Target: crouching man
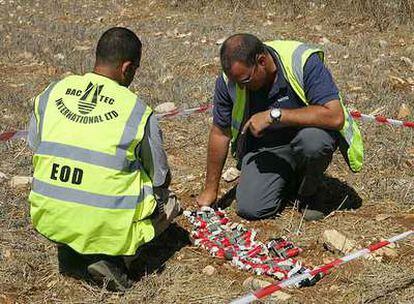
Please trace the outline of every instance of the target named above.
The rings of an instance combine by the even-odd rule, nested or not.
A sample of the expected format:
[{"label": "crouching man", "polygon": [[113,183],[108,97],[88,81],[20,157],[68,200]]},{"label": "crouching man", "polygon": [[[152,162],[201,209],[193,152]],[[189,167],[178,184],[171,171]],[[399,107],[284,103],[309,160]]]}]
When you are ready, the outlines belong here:
[{"label": "crouching man", "polygon": [[151,109],[128,89],[140,64],[142,44],[138,37],[129,29],[117,27],[107,30],[99,39],[96,50],[96,62],[93,72],[82,75],[73,75],[52,83],[39,95],[34,98],[34,110],[29,129],[29,145],[34,151],[34,178],[29,198],[31,218],[35,229],[50,240],[58,244],[59,269],[61,273],[81,277],[85,276],[100,284],[104,283],[110,290],[123,291],[132,285],[127,275],[128,257],[134,256],[138,248],[164,231],[181,210],[178,200],[168,191],[170,173],[158,123]]}]

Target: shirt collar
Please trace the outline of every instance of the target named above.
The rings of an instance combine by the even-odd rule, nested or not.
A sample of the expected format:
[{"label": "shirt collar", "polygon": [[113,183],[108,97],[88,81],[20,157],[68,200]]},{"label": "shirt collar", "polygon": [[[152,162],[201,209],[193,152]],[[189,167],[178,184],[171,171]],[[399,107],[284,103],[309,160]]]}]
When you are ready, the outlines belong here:
[{"label": "shirt collar", "polygon": [[269,93],[269,98],[271,98],[278,94],[282,92],[286,92],[286,89],[288,85],[282,69],[283,69],[279,61],[273,48],[266,46],[266,48],[269,52],[277,67],[277,78],[275,82],[273,84]]}]

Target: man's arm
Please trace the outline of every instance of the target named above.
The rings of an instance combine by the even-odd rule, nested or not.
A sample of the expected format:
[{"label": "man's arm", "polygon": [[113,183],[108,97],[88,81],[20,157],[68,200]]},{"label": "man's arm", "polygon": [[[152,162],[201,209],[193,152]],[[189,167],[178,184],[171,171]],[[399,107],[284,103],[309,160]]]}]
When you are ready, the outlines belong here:
[{"label": "man's arm", "polygon": [[204,191],[198,196],[197,200],[198,206],[211,206],[216,200],[219,187],[219,183],[224,164],[227,157],[228,150],[231,137],[230,132],[233,103],[222,75],[216,79],[214,99],[213,118],[213,125],[211,128],[209,138],[207,156],[207,170]]},{"label": "man's arm", "polygon": [[216,201],[218,192],[220,179],[224,164],[227,157],[228,150],[231,137],[230,136],[230,131],[227,129],[221,129],[220,127],[213,125],[210,131],[208,146],[207,163],[207,170],[204,191],[198,196],[197,201],[198,206],[210,206]]},{"label": "man's arm", "polygon": [[[344,123],[344,116],[342,107],[339,101],[339,94],[338,89],[333,79],[331,74],[317,54],[313,54],[306,63],[304,69],[304,84],[305,94],[310,106],[296,109],[281,109],[282,114],[280,123],[286,125],[304,127],[316,127],[334,130],[340,130]],[[270,110],[255,114],[245,125],[245,131],[249,128],[254,136],[260,136],[263,130],[271,124]]]},{"label": "man's arm", "polygon": [[40,143],[40,136],[38,127],[39,123],[36,118],[35,112],[36,108],[35,103],[36,98],[33,98],[31,101],[33,108],[33,110],[31,114],[29,123],[28,128],[28,136],[27,143],[30,149],[34,152],[37,150]]},{"label": "man's arm", "polygon": [[144,168],[152,181],[154,188],[159,187],[168,188],[171,181],[171,176],[166,153],[163,147],[163,141],[162,132],[159,127],[158,122],[155,116],[151,115],[148,120],[146,125],[143,139],[141,143],[137,148],[137,154],[141,160]]},{"label": "man's arm", "polygon": [[[295,109],[281,109],[281,119],[279,123],[283,125],[305,127],[317,127],[325,129],[340,130],[344,123],[344,115],[339,100],[332,100],[323,105],[309,105],[311,106]],[[270,110],[265,110],[267,111],[260,112],[252,116],[246,123],[243,128],[242,133],[246,132],[248,128],[254,137],[260,137],[265,129],[271,125],[272,121],[270,117]]]},{"label": "man's arm", "polygon": [[311,105],[307,107],[296,109],[282,109],[281,123],[285,125],[302,126],[310,126],[334,130],[340,130],[344,123],[344,116],[342,108],[340,104],[339,100],[332,100],[323,105]]}]

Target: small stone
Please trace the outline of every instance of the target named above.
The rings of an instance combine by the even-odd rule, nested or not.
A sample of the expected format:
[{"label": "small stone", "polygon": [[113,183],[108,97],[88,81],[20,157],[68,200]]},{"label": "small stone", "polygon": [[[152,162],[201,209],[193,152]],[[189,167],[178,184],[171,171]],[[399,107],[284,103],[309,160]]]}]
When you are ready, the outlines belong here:
[{"label": "small stone", "polygon": [[2,179],[7,179],[8,178],[6,174],[0,171],[0,181],[4,180]]},{"label": "small stone", "polygon": [[391,217],[391,215],[389,214],[378,214],[375,218],[376,221],[382,221],[387,219]]},{"label": "small stone", "polygon": [[177,110],[177,108],[173,102],[164,102],[166,103],[159,104],[159,105],[155,107],[154,111],[158,113],[166,113]]},{"label": "small stone", "polygon": [[328,264],[334,261],[336,258],[332,257],[325,257],[324,259],[323,257],[323,262],[324,264]]},{"label": "small stone", "polygon": [[258,279],[254,277],[249,277],[243,282],[242,286],[246,289],[250,290],[250,289],[254,290],[265,287],[271,285],[271,283],[267,281]]},{"label": "small stone", "polygon": [[90,46],[86,46],[78,45],[79,46],[76,46],[75,45],[74,50],[79,51],[88,51],[90,48]]},{"label": "small stone", "polygon": [[404,57],[400,57],[400,60],[404,62],[410,69],[414,71],[414,64],[412,60],[410,58],[406,57],[402,56]]},{"label": "small stone", "polygon": [[230,168],[229,168],[223,173],[222,178],[227,182],[231,182],[235,180],[240,176],[240,172],[237,168],[233,167],[232,167]]},{"label": "small stone", "polygon": [[330,43],[330,40],[326,37],[321,37],[319,40],[319,44],[323,44],[324,45]]},{"label": "small stone", "polygon": [[172,75],[168,75],[161,80],[162,84],[164,84],[171,80],[175,79],[174,78]]},{"label": "small stone", "polygon": [[216,270],[213,266],[209,265],[207,266],[201,271],[205,274],[209,276],[213,276],[211,275],[215,274]]},{"label": "small stone", "polygon": [[[255,290],[266,287],[272,284],[272,283],[252,277],[248,277],[243,283],[243,287],[247,290]],[[274,292],[276,293],[271,294],[271,297],[278,302],[279,301],[285,301],[290,299],[291,295],[281,291]]]},{"label": "small stone", "polygon": [[65,58],[65,56],[61,53],[56,53],[58,54],[54,55],[54,59],[55,58],[59,60],[64,60]]},{"label": "small stone", "polygon": [[404,119],[410,116],[411,115],[411,111],[407,104],[403,103],[402,103],[399,109],[399,111],[397,117],[399,119]]},{"label": "small stone", "polygon": [[314,28],[314,30],[319,31],[323,30],[322,29],[322,26],[320,25],[315,25]]},{"label": "small stone", "polygon": [[33,54],[30,52],[26,51],[22,53],[22,56],[23,58],[28,60],[33,58]]},{"label": "small stone", "polygon": [[339,291],[339,286],[337,285],[333,285],[329,287],[329,291]]},{"label": "small stone", "polygon": [[31,184],[33,178],[28,176],[13,176],[10,182],[10,186],[13,187],[25,186],[29,184]]},{"label": "small stone", "polygon": [[348,238],[342,234],[337,231],[332,229],[333,230],[325,230],[323,234],[323,240],[325,249],[326,248],[330,251],[338,251],[344,253],[349,253],[357,247],[357,243],[353,240]]},{"label": "small stone", "polygon": [[[383,257],[391,259],[398,257],[398,254],[395,249],[390,248],[386,246],[386,247],[381,248],[374,252],[374,256],[383,258]],[[382,259],[381,260],[382,262]]]},{"label": "small stone", "polygon": [[220,45],[223,44],[226,39],[227,38],[221,38],[216,41],[216,45]]},{"label": "small stone", "polygon": [[185,182],[188,182],[196,180],[196,177],[193,175],[189,175],[185,177]]},{"label": "small stone", "polygon": [[4,258],[9,259],[13,256],[12,255],[11,251],[6,249],[3,254]]},{"label": "small stone", "polygon": [[380,47],[382,48],[386,48],[388,46],[388,42],[384,40],[379,40],[378,42]]}]

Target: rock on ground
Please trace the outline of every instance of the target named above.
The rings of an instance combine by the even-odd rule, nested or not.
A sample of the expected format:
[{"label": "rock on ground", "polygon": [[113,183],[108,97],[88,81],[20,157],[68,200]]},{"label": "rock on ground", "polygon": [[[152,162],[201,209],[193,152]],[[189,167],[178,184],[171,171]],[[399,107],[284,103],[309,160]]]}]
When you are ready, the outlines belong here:
[{"label": "rock on ground", "polygon": [[[252,277],[248,277],[243,283],[243,287],[247,290],[256,290],[271,285],[272,283]],[[291,298],[291,295],[281,291],[278,291],[270,295],[274,299],[278,302],[280,301],[280,302],[288,300]]]},{"label": "rock on ground", "polygon": [[177,109],[176,105],[172,102],[164,102],[166,103],[159,104],[159,105],[155,107],[154,111],[158,113],[165,113],[169,112],[174,111]]},{"label": "rock on ground", "polygon": [[232,167],[230,168],[229,168],[223,173],[222,178],[227,182],[231,182],[235,180],[240,176],[240,172],[237,168],[233,167]]},{"label": "rock on ground", "polygon": [[33,178],[28,176],[14,176],[10,181],[10,186],[12,187],[16,187],[25,186],[31,183]]},{"label": "rock on ground", "polygon": [[331,230],[325,230],[323,234],[323,239],[324,245],[328,250],[333,251],[338,251],[344,253],[349,253],[354,250],[357,246],[357,243],[353,240],[348,238],[339,232],[333,229]]},{"label": "rock on ground", "polygon": [[205,274],[209,276],[213,276],[211,275],[215,274],[216,270],[213,266],[209,265],[207,266],[201,271]]}]

